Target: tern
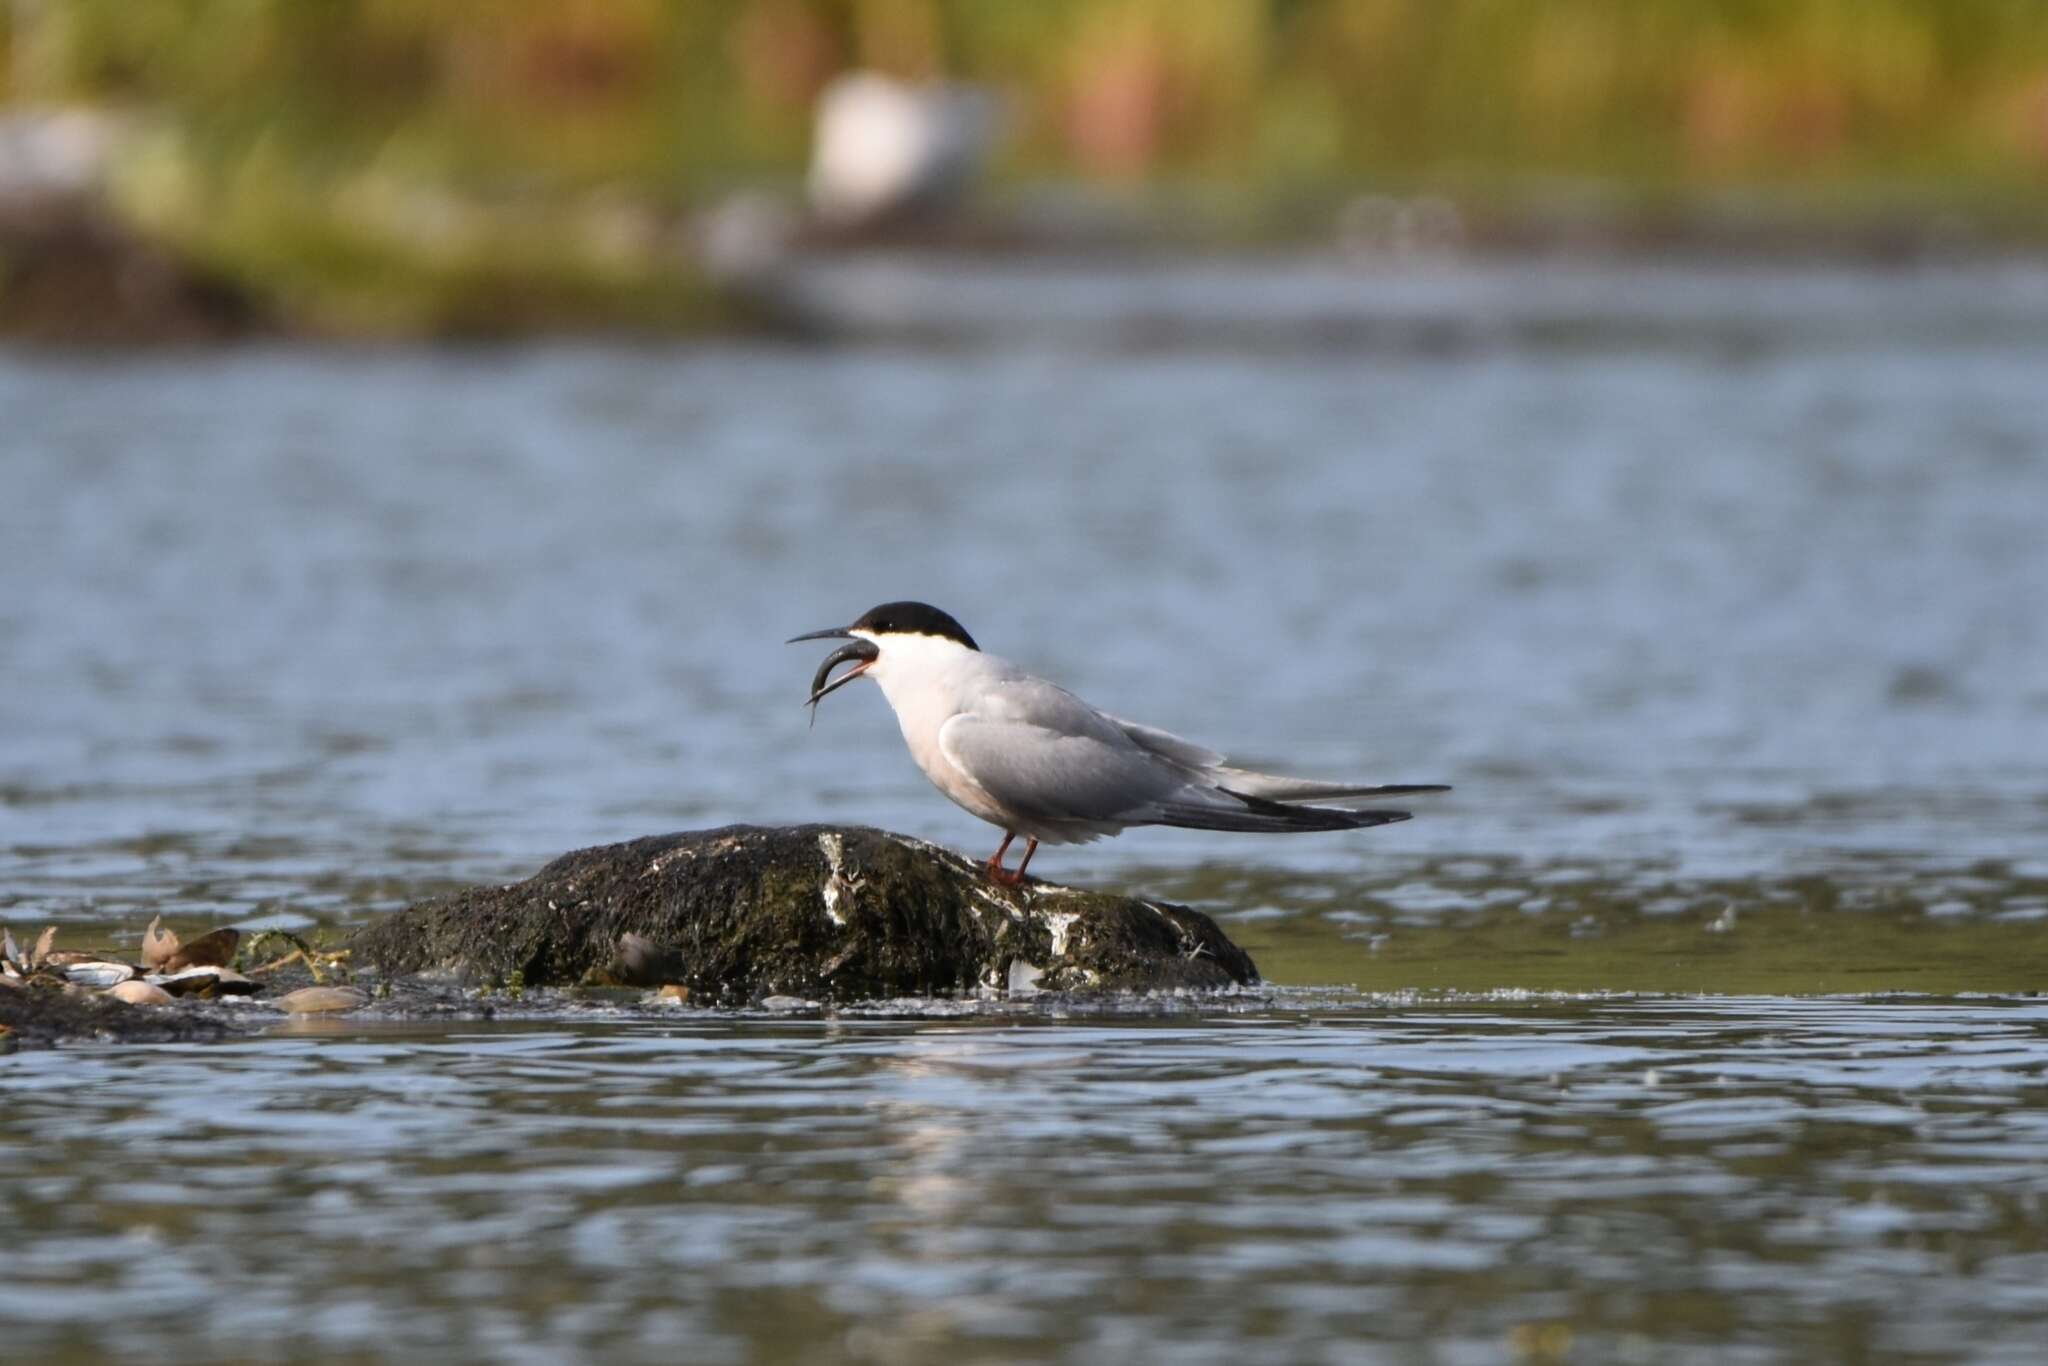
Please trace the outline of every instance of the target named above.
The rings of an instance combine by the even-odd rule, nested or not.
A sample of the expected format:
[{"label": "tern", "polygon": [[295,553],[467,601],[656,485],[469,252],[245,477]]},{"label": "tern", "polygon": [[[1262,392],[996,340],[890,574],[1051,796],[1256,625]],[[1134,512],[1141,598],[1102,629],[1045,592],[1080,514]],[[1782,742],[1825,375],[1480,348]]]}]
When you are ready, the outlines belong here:
[{"label": "tern", "polygon": [[[1005,832],[986,870],[999,885],[1018,886],[1038,845],[1089,842],[1140,825],[1273,833],[1358,829],[1410,819],[1409,811],[1306,804],[1448,791],[1443,784],[1354,784],[1274,775],[1233,767],[1223,755],[1163,730],[1118,718],[1001,658],[985,653],[952,615],[919,601],[878,605],[848,626],[809,632],[789,640],[847,639],[820,664],[807,699],[813,718],[822,699],[857,678],[871,678],[882,688],[914,761],[946,798]],[[1010,845],[1021,835],[1028,845],[1014,873],[1002,863]],[[832,670],[850,660],[855,666],[833,679]]]}]

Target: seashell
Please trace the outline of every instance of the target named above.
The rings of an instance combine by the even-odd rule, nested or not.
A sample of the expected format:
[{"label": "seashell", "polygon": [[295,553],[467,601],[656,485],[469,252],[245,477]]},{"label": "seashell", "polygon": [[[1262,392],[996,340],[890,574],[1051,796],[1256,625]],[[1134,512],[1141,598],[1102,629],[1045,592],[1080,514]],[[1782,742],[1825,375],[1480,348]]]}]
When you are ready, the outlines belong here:
[{"label": "seashell", "polygon": [[250,995],[260,991],[262,985],[228,968],[213,966],[186,968],[178,971],[152,975],[148,981],[175,996],[194,996],[205,999],[218,995]]},{"label": "seashell", "polygon": [[335,1013],[357,1009],[368,1003],[368,994],[352,987],[310,986],[287,993],[276,1002],[287,1012],[295,1014],[312,1014]]},{"label": "seashell", "polygon": [[88,959],[64,964],[61,970],[69,981],[99,988],[108,988],[132,979],[137,975],[136,969],[126,964],[99,960]]},{"label": "seashell", "polygon": [[179,950],[180,942],[177,934],[162,927],[162,918],[160,914],[154,917],[143,937],[142,950],[142,961],[146,967],[153,970],[161,968]]},{"label": "seashell", "polygon": [[176,972],[187,968],[203,966],[225,966],[233,960],[239,944],[240,932],[230,926],[213,931],[181,946],[166,959],[162,965],[164,972]]},{"label": "seashell", "polygon": [[118,983],[107,990],[105,994],[132,1005],[168,1005],[173,1003],[174,997],[162,988],[140,980],[127,980]]}]

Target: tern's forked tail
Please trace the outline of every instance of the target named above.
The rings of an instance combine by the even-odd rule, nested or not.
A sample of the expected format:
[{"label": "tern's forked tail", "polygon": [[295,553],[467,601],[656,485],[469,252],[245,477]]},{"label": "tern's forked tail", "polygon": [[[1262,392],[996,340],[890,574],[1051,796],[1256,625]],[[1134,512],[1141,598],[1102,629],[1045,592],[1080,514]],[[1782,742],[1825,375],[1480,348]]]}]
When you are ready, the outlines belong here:
[{"label": "tern's forked tail", "polygon": [[1412,819],[1412,812],[1382,809],[1362,810],[1315,806],[1291,805],[1223,788],[1214,789],[1221,801],[1171,801],[1159,805],[1158,823],[1174,827],[1226,831],[1273,833],[1329,831],[1365,828]]}]

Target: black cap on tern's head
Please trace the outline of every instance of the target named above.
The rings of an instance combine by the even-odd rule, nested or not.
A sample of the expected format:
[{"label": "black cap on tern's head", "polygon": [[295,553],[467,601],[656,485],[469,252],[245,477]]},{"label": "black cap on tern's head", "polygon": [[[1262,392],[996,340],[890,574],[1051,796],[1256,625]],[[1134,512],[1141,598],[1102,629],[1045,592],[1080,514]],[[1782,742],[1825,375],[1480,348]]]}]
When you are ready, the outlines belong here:
[{"label": "black cap on tern's head", "polygon": [[[844,638],[852,641],[829,655],[815,674],[807,704],[811,707],[814,725],[817,704],[827,695],[859,676],[880,657],[880,649],[870,638],[897,635],[920,635],[949,640],[978,652],[978,646],[954,618],[935,607],[916,601],[897,601],[872,608],[848,627],[827,629],[801,634],[785,643],[795,643],[815,639]],[[830,671],[840,663],[855,661],[857,666],[829,682]]]},{"label": "black cap on tern's head", "polygon": [[959,622],[946,612],[924,603],[913,601],[897,601],[872,608],[854,623],[848,630],[876,635],[924,635],[951,640],[970,650],[978,650],[978,646]]},{"label": "black cap on tern's head", "polygon": [[880,605],[869,610],[849,626],[809,632],[792,638],[787,643],[797,643],[808,640],[852,637],[859,633],[871,636],[902,635],[924,635],[952,641],[977,652],[978,646],[960,623],[949,614],[928,604],[914,601],[899,601]]}]

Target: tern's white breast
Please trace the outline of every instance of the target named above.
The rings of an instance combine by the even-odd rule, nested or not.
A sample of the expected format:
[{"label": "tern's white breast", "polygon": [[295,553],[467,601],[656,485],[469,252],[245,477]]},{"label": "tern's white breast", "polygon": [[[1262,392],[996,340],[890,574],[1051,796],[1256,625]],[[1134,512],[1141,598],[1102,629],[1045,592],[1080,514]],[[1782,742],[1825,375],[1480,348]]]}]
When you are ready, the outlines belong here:
[{"label": "tern's white breast", "polygon": [[940,638],[924,636],[887,636],[877,640],[881,657],[866,671],[877,681],[896,716],[907,747],[922,771],[944,794],[974,814],[1001,825],[1002,818],[968,776],[960,772],[943,753],[940,743],[941,728],[956,716],[981,710],[991,693],[1012,670],[1003,661]]}]

